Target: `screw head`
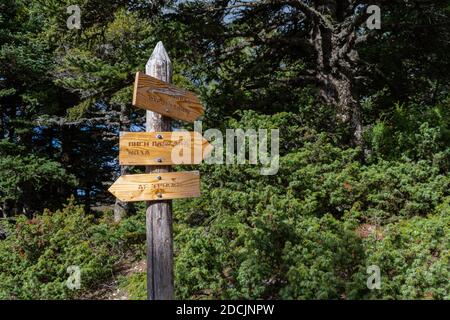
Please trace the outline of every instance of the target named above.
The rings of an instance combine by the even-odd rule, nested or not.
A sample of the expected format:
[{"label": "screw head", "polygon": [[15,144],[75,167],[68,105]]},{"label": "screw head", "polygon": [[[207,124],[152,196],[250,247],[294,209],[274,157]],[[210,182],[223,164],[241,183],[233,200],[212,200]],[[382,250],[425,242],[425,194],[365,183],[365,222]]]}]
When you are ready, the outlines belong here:
[{"label": "screw head", "polygon": [[160,163],[163,161],[162,158],[157,158],[156,161]]},{"label": "screw head", "polygon": [[161,176],[158,175],[156,178],[157,180],[161,180],[162,179]]},{"label": "screw head", "polygon": [[163,136],[160,134],[159,133],[156,137],[159,139],[163,139]]},{"label": "screw head", "polygon": [[161,193],[158,193],[157,196],[158,198],[162,198],[163,197]]}]

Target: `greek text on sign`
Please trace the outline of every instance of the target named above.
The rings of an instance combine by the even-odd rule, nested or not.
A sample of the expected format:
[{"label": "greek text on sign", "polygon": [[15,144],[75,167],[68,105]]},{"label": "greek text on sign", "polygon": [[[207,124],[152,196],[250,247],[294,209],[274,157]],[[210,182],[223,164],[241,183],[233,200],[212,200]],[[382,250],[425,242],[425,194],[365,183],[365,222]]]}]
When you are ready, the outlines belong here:
[{"label": "greek text on sign", "polygon": [[137,107],[156,112],[171,118],[192,122],[196,120],[204,113],[204,109],[199,100],[194,93],[181,89],[170,84],[139,72],[137,72],[134,86],[133,101],[133,105]]},{"label": "greek text on sign", "polygon": [[199,164],[212,150],[212,145],[197,132],[174,131],[176,132],[120,132],[119,157],[120,165],[161,165],[184,164]]},{"label": "greek text on sign", "polygon": [[199,171],[191,171],[189,172],[175,172],[147,174],[123,175],[109,188],[109,191],[120,200],[124,202],[158,200],[184,198],[200,197],[200,178]]}]

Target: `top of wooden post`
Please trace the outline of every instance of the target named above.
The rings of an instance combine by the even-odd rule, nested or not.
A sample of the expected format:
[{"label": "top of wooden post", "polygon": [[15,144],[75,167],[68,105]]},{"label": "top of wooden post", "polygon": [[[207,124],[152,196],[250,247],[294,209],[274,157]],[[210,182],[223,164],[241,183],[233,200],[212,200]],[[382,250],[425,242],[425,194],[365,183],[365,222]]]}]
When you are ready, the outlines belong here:
[{"label": "top of wooden post", "polygon": [[172,64],[170,59],[164,47],[163,43],[160,40],[155,47],[152,54],[149,59],[146,65],[146,74],[154,77],[166,82],[170,83],[172,80]]}]

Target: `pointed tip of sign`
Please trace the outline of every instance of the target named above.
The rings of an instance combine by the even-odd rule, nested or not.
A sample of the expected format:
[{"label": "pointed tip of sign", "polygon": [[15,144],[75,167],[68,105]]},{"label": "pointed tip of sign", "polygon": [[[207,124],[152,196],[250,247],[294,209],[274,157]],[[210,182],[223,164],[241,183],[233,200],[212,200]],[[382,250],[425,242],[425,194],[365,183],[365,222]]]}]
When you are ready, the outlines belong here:
[{"label": "pointed tip of sign", "polygon": [[162,42],[163,41],[159,41],[155,47],[151,56],[150,57],[149,61],[152,60],[161,60],[170,63],[171,61],[165,48]]}]

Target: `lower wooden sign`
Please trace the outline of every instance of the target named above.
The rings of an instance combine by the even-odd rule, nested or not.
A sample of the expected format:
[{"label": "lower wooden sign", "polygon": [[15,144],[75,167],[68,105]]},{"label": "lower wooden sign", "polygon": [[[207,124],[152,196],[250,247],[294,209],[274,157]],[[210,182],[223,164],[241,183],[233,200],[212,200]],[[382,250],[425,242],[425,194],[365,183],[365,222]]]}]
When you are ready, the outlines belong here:
[{"label": "lower wooden sign", "polygon": [[109,191],[120,200],[124,202],[158,200],[184,198],[200,197],[200,176],[199,171],[191,171],[189,172],[175,172],[147,174],[123,175],[109,188]]}]

